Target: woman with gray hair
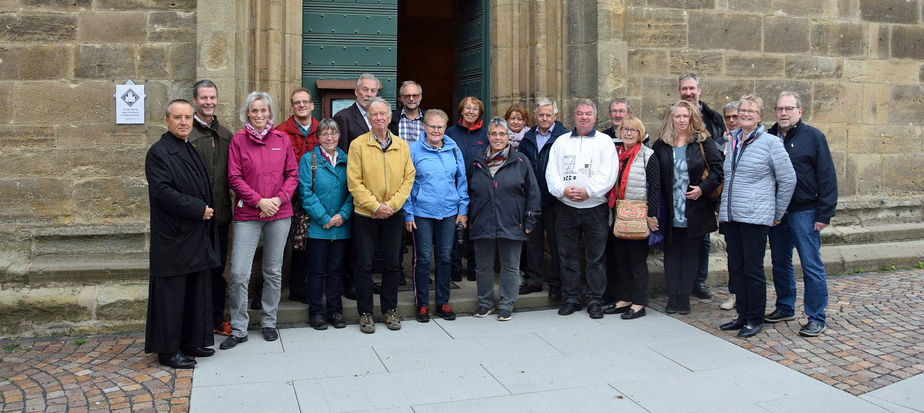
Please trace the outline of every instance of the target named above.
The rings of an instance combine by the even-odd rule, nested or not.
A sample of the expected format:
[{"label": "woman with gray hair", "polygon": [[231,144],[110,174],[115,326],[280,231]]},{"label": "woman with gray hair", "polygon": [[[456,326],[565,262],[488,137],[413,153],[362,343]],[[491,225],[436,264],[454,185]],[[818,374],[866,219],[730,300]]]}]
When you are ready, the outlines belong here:
[{"label": "woman with gray hair", "polygon": [[520,279],[519,273],[520,253],[527,235],[535,227],[540,210],[540,195],[536,179],[528,159],[509,145],[509,129],[505,120],[496,116],[488,122],[488,146],[477,155],[466,172],[468,177],[470,202],[469,209],[469,229],[477,257],[476,271],[478,306],[474,316],[482,319],[494,311],[494,263],[496,254],[500,260],[498,321],[507,321],[511,319],[513,307],[518,295]]},{"label": "woman with gray hair", "polygon": [[228,169],[229,185],[236,194],[237,200],[233,207],[233,233],[229,290],[232,334],[219,345],[222,350],[230,349],[247,340],[249,317],[246,306],[248,285],[255,251],[262,235],[263,239],[263,256],[262,260],[264,286],[262,292],[262,335],[266,341],[274,341],[279,338],[275,326],[281,287],[281,273],[283,254],[293,212],[291,203],[298,183],[298,166],[289,138],[283,133],[273,129],[274,113],[270,96],[264,92],[250,92],[240,110],[240,120],[246,124],[230,141]]}]

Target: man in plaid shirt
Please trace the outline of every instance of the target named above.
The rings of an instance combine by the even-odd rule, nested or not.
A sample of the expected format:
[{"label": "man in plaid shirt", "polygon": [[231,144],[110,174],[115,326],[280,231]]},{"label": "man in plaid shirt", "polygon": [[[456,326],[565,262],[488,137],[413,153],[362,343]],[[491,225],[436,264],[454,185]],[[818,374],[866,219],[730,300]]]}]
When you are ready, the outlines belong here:
[{"label": "man in plaid shirt", "polygon": [[389,126],[392,133],[396,134],[408,142],[417,141],[424,130],[423,125],[423,111],[420,107],[420,103],[422,99],[422,88],[418,83],[412,80],[407,80],[402,83],[399,92],[399,100],[402,104],[401,107],[393,112],[392,121]]}]

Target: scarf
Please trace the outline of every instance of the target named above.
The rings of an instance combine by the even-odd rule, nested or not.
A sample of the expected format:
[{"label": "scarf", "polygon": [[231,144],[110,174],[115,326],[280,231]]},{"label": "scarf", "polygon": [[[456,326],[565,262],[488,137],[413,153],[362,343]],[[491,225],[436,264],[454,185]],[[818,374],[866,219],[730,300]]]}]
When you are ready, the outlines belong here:
[{"label": "scarf", "polygon": [[518,148],[519,143],[521,142],[525,135],[525,134],[530,128],[525,126],[517,133],[512,133],[509,140],[510,144],[514,147],[514,149]]},{"label": "scarf", "polygon": [[616,187],[615,186],[609,195],[609,202],[611,207],[615,206],[615,201],[617,200],[624,199],[625,195],[626,187],[630,169],[635,157],[640,150],[642,144],[639,141],[636,145],[629,149],[625,149],[625,146],[616,147],[620,165],[625,165],[619,173],[620,177]]},{"label": "scarf", "polygon": [[[469,131],[473,131],[477,130],[481,128],[483,124],[483,120],[482,119],[478,119],[473,125],[472,127],[466,127]],[[458,120],[459,125],[465,127],[464,122],[463,124],[463,120],[460,116],[459,122]]]},{"label": "scarf", "polygon": [[273,125],[272,121],[268,121],[267,124],[262,132],[257,132],[250,122],[245,123],[244,128],[252,135],[258,139],[262,141],[269,132],[273,129]]},{"label": "scarf", "polygon": [[486,151],[485,162],[490,171],[493,177],[496,172],[503,164],[506,160],[510,150],[510,145],[509,145],[503,149],[492,156],[490,146],[487,147]]}]

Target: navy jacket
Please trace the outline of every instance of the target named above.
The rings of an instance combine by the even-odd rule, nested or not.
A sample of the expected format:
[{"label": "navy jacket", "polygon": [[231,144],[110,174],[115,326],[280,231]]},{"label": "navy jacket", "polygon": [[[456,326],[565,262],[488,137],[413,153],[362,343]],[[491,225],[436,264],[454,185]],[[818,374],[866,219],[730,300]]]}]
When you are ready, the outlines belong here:
[{"label": "navy jacket", "polygon": [[540,210],[539,190],[535,175],[525,156],[511,148],[508,157],[492,177],[486,164],[484,149],[466,169],[468,177],[470,197],[469,214],[469,233],[471,239],[505,239],[519,241],[525,241],[527,237],[526,229],[534,230]]},{"label": "navy jacket", "polygon": [[480,152],[484,150],[487,144],[487,128],[484,123],[479,129],[471,130],[457,122],[448,128],[445,133],[448,136],[454,141],[461,151],[466,167],[471,164],[474,159],[478,156]]},{"label": "navy jacket", "polygon": [[549,193],[546,178],[546,171],[549,159],[549,153],[553,144],[559,136],[571,132],[560,122],[556,120],[551,129],[551,137],[542,148],[538,148],[537,139],[537,134],[538,126],[534,126],[527,131],[519,145],[517,150],[523,154],[528,159],[535,174],[541,195],[541,204],[543,208],[556,204],[556,198]]},{"label": "navy jacket", "polygon": [[701,101],[700,100],[702,118],[707,131],[711,134],[709,142],[713,143],[719,151],[721,153],[724,148],[726,140],[724,135],[726,128],[722,115],[708,107],[708,105]]},{"label": "navy jacket", "polygon": [[[816,213],[815,221],[828,224],[835,213],[838,195],[836,174],[833,162],[825,136],[821,131],[800,121],[793,126],[783,138],[784,146],[790,157],[797,179],[796,185],[791,201],[787,210],[793,212],[815,209]],[[775,123],[767,133],[780,136],[779,125]]]}]

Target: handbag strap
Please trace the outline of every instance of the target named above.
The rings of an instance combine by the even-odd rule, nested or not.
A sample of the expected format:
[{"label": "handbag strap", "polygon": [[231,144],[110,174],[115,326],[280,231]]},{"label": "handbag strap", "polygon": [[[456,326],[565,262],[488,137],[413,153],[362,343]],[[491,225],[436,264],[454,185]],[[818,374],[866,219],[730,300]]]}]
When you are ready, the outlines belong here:
[{"label": "handbag strap", "polygon": [[704,152],[704,150],[702,142],[698,142],[701,153],[703,157],[705,169],[711,173],[711,171],[708,164],[708,161]]},{"label": "handbag strap", "polygon": [[312,154],[312,162],[311,166],[312,176],[312,191],[316,190],[315,189],[315,179],[317,167],[316,156],[314,152],[312,151],[311,156]]}]

